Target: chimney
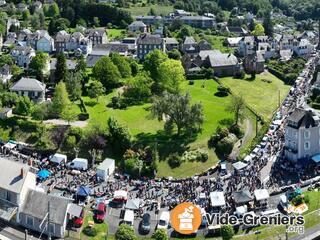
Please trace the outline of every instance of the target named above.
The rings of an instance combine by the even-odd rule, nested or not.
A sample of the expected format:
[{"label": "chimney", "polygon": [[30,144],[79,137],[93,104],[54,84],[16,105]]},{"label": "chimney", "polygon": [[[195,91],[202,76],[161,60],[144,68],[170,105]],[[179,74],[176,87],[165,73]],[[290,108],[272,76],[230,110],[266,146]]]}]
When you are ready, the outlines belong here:
[{"label": "chimney", "polygon": [[20,177],[23,178],[24,176],[24,170],[25,169],[21,168],[20,173]]}]

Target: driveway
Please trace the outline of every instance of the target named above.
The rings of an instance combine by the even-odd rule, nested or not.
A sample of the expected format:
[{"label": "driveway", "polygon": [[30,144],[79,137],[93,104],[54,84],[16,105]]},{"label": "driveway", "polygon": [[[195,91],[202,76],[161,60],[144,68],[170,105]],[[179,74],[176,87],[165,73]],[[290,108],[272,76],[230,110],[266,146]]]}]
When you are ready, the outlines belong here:
[{"label": "driveway", "polygon": [[42,122],[45,124],[60,125],[70,125],[70,126],[83,128],[87,126],[88,122],[86,121],[77,121],[71,122],[68,124],[68,122],[60,119],[49,119],[51,120],[46,120]]}]

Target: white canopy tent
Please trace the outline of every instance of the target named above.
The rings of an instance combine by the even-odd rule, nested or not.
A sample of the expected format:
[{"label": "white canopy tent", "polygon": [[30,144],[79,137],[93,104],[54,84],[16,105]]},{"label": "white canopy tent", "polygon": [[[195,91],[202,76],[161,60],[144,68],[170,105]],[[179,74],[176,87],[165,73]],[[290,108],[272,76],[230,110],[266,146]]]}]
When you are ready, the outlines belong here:
[{"label": "white canopy tent", "polygon": [[67,156],[62,154],[56,153],[51,157],[50,162],[51,162],[59,164],[63,163],[62,162],[66,163],[67,161]]},{"label": "white canopy tent", "polygon": [[16,144],[9,142],[5,144],[4,147],[10,149],[12,149],[16,147]]},{"label": "white canopy tent", "polygon": [[269,198],[269,194],[267,190],[265,189],[256,189],[254,192],[255,199],[258,201],[265,200]]},{"label": "white canopy tent", "polygon": [[118,190],[114,192],[114,198],[119,199],[127,199],[127,195],[128,195],[127,191],[122,190]]},{"label": "white canopy tent", "polygon": [[245,205],[241,206],[240,206],[236,208],[236,213],[238,216],[242,216],[243,214],[247,213],[247,206]]},{"label": "white canopy tent", "polygon": [[235,169],[239,171],[240,170],[245,169],[243,168],[247,167],[247,164],[244,163],[240,161],[239,161],[235,163],[234,162],[233,166]]},{"label": "white canopy tent", "polygon": [[210,194],[211,206],[214,207],[218,207],[225,206],[226,202],[225,201],[224,194],[225,193],[221,192],[215,191],[217,192],[211,192]]},{"label": "white canopy tent", "polygon": [[253,158],[249,155],[248,155],[244,158],[244,162],[249,163],[252,159]]}]

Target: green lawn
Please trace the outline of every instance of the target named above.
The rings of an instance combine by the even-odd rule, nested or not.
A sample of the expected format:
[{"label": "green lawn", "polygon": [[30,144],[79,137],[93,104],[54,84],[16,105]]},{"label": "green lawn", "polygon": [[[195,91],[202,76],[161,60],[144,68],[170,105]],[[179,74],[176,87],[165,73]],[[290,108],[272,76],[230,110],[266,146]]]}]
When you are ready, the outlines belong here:
[{"label": "green lawn", "polygon": [[[112,109],[106,107],[112,97],[116,95],[116,91],[100,98],[98,104],[93,100],[87,97],[83,98],[88,112],[90,116],[89,124],[94,124],[98,123],[106,126],[107,119],[112,116],[116,118],[121,123],[127,126],[138,142],[147,143],[151,145],[157,145],[158,149],[161,154],[158,170],[158,177],[166,176],[181,177],[189,176],[203,171],[214,165],[218,159],[211,149],[209,151],[209,159],[206,163],[194,162],[183,163],[179,168],[171,169],[165,160],[169,153],[174,152],[182,152],[187,149],[207,148],[207,143],[209,136],[213,134],[219,123],[223,125],[233,117],[224,109],[230,100],[230,97],[214,97],[218,84],[212,80],[208,81],[196,80],[194,85],[188,85],[188,80],[181,85],[184,92],[188,91],[191,95],[193,102],[201,102],[204,107],[204,111],[205,119],[202,132],[192,139],[177,138],[173,136],[169,136],[163,133],[163,123],[149,118],[148,108],[150,104],[129,107],[125,110]],[[221,123],[222,120],[227,120]]]},{"label": "green lawn", "polygon": [[[80,235],[80,239],[89,240],[98,240],[107,239],[105,238],[107,231],[108,227],[106,223],[96,223],[95,222],[94,227],[97,231],[97,235],[94,237],[90,237],[84,234],[83,231],[82,231]],[[84,228],[88,226],[88,221],[93,221],[93,213],[90,211],[88,211],[85,217],[83,227],[82,229],[86,229]]]},{"label": "green lawn", "polygon": [[115,39],[122,36],[123,35],[122,32],[126,30],[124,29],[109,29],[108,28],[107,33],[109,40],[111,39]]},{"label": "green lawn", "polygon": [[143,6],[131,6],[130,8],[126,8],[124,9],[128,11],[133,15],[131,16],[147,15],[150,11],[151,8],[153,8],[156,12],[157,15],[167,15],[171,12],[173,12],[173,6],[171,5],[161,5],[153,4],[155,5]]},{"label": "green lawn", "polygon": [[214,48],[212,49],[219,50],[224,53],[234,53],[234,48],[230,48],[226,46],[223,44],[226,38],[227,37],[221,36],[205,35],[204,39],[205,38],[212,46]]},{"label": "green lawn", "polygon": [[[229,87],[234,94],[243,96],[248,106],[255,110],[259,114],[265,119],[271,119],[274,112],[278,107],[279,99],[279,93],[281,102],[285,98],[289,91],[290,87],[289,85],[285,85],[282,81],[273,75],[267,72],[260,74],[256,75],[255,80],[251,80],[249,75],[244,78],[246,79],[235,79],[232,77],[221,78],[220,82],[224,85]],[[265,80],[271,81],[270,83]]]}]

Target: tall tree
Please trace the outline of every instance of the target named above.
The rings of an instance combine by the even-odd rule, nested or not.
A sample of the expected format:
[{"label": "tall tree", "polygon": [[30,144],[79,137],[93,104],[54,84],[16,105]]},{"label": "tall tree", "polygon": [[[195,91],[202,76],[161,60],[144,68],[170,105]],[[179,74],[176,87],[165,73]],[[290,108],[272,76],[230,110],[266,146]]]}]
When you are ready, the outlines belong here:
[{"label": "tall tree", "polygon": [[204,120],[203,113],[203,108],[202,104],[198,103],[191,105],[191,98],[189,94],[181,95],[173,94],[165,92],[162,96],[153,98],[153,103],[151,107],[151,117],[156,118],[160,121],[165,119],[165,130],[172,130],[176,125],[177,132],[178,137],[184,129],[186,133],[197,132],[201,130],[201,127]]},{"label": "tall tree", "polygon": [[61,53],[58,54],[57,58],[55,74],[55,81],[57,82],[61,81],[65,81],[67,74],[67,69],[66,58],[65,54],[61,52]]},{"label": "tall tree", "polygon": [[123,78],[127,78],[131,76],[131,68],[129,63],[126,59],[126,58],[117,53],[113,53],[111,56],[111,58],[112,62],[116,65],[122,77]]},{"label": "tall tree", "polygon": [[234,114],[235,122],[236,120],[235,124],[238,125],[239,121],[243,118],[243,114],[246,106],[245,107],[245,102],[242,96],[233,96],[231,101],[229,105],[226,108],[227,111]]},{"label": "tall tree", "polygon": [[45,14],[49,17],[56,17],[60,15],[59,7],[58,7],[57,3],[54,2],[52,5],[51,3],[48,9],[48,12]]},{"label": "tall tree", "polygon": [[258,23],[259,24],[256,24],[254,29],[252,33],[254,36],[261,36],[265,35],[265,30],[262,24]]},{"label": "tall tree", "polygon": [[70,123],[75,121],[76,120],[78,115],[76,111],[72,108],[72,104],[68,104],[63,110],[61,113],[61,118],[66,121],[67,121],[68,125],[70,125]]},{"label": "tall tree", "polygon": [[65,108],[71,104],[69,98],[68,99],[68,94],[66,88],[66,86],[64,82],[60,81],[56,86],[51,106],[51,112],[57,117],[59,117],[61,114],[65,109]]},{"label": "tall tree", "polygon": [[99,97],[103,95],[105,93],[105,89],[101,82],[97,81],[92,81],[88,90],[88,94],[90,98],[96,98],[97,103],[99,101]]},{"label": "tall tree", "polygon": [[172,93],[178,93],[180,89],[179,86],[181,82],[185,80],[185,72],[183,67],[181,63],[181,61],[170,59],[160,64],[159,69],[159,75],[153,87],[153,89],[156,93],[160,93],[164,91],[166,91]]},{"label": "tall tree", "polygon": [[162,63],[168,59],[168,56],[163,52],[157,49],[147,54],[144,61],[143,66],[145,71],[149,72],[152,79],[157,79],[159,75],[159,68],[161,64]]},{"label": "tall tree", "polygon": [[263,25],[265,32],[266,35],[272,37],[273,35],[273,23],[271,19],[270,13],[268,13],[264,18]]},{"label": "tall tree", "polygon": [[66,87],[69,94],[71,100],[74,101],[75,101],[81,98],[82,92],[82,76],[80,72],[71,72],[67,74],[66,83]]},{"label": "tall tree", "polygon": [[121,76],[117,66],[115,66],[109,57],[105,56],[98,60],[97,62],[94,66],[92,70],[92,74],[95,79],[101,82],[106,89],[111,89],[119,84]]},{"label": "tall tree", "polygon": [[41,52],[37,52],[36,56],[33,58],[32,59],[30,63],[29,68],[32,69],[33,73],[35,74],[37,78],[41,79],[41,81],[43,81],[45,72],[49,71],[47,66],[49,57],[47,53]]}]

